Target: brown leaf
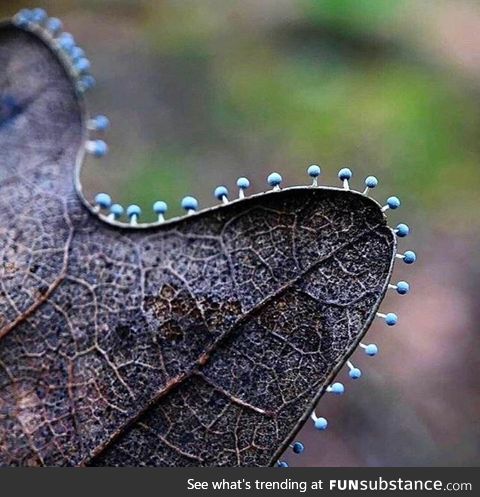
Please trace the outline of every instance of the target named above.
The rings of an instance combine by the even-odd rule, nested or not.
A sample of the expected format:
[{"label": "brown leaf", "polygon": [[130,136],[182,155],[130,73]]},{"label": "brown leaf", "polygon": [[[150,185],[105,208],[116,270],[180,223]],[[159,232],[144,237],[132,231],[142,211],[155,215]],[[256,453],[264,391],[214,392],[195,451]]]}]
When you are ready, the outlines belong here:
[{"label": "brown leaf", "polygon": [[81,164],[87,134],[85,103],[67,64],[43,37],[5,22],[0,29],[0,215],[0,462],[6,465],[269,465],[275,462],[367,330],[386,291],[395,252],[395,239],[377,202],[356,192],[327,188],[298,187],[258,195],[151,228],[134,229],[108,225],[84,205],[74,187],[75,164]]}]

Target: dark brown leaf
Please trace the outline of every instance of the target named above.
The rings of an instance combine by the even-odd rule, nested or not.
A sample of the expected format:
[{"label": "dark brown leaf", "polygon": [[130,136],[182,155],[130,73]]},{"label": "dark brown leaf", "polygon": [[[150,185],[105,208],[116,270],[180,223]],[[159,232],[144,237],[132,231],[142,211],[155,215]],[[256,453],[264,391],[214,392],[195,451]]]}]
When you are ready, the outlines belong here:
[{"label": "dark brown leaf", "polygon": [[75,164],[82,161],[86,137],[84,101],[65,65],[41,37],[7,23],[0,28],[0,302],[0,464],[8,465],[273,465],[366,331],[386,291],[395,251],[395,239],[377,202],[357,193],[338,189],[301,187],[266,193],[152,228],[135,229],[110,226],[85,207],[74,187]]}]

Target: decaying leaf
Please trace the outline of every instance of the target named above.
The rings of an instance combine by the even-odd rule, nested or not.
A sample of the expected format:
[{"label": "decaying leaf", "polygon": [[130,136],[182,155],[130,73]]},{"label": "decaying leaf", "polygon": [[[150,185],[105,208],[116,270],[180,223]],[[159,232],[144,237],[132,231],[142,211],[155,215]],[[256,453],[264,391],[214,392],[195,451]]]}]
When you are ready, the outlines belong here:
[{"label": "decaying leaf", "polygon": [[0,464],[5,465],[273,465],[367,330],[386,291],[395,253],[395,237],[377,203],[359,193],[334,188],[298,187],[256,195],[157,226],[135,229],[108,224],[87,207],[75,189],[76,166],[81,164],[87,137],[85,101],[65,57],[43,33],[6,23],[0,27],[0,385]]}]

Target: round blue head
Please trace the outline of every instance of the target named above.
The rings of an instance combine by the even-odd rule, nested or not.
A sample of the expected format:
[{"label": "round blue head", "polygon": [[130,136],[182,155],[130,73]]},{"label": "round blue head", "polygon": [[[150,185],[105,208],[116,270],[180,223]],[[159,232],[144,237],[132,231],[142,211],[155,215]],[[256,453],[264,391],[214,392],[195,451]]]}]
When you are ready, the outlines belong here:
[{"label": "round blue head", "polygon": [[351,370],[350,368],[349,374],[350,378],[354,379],[358,379],[361,377],[362,373],[360,369],[358,368],[352,368]]},{"label": "round blue head", "polygon": [[249,188],[250,186],[250,181],[245,177],[241,177],[237,179],[237,187],[242,190],[245,190]]},{"label": "round blue head", "polygon": [[127,216],[130,218],[134,217],[138,217],[140,216],[142,212],[140,207],[138,205],[132,204],[127,207]]},{"label": "round blue head", "polygon": [[415,252],[411,251],[407,251],[404,253],[404,257],[403,259],[406,264],[412,264],[416,262],[416,256]]},{"label": "round blue head", "polygon": [[88,59],[84,57],[80,57],[79,59],[75,61],[74,66],[76,71],[80,73],[86,73],[90,70],[91,66],[90,62]]},{"label": "round blue head", "polygon": [[377,345],[373,344],[370,344],[364,349],[366,354],[369,356],[373,356],[377,355],[378,351],[378,349]]},{"label": "round blue head", "polygon": [[404,237],[408,236],[410,230],[409,229],[408,225],[404,224],[405,223],[401,223],[397,225],[396,229],[396,233],[398,237]]},{"label": "round blue head", "polygon": [[286,461],[278,461],[277,463],[277,467],[285,468],[290,466],[288,464]]},{"label": "round blue head", "polygon": [[70,53],[75,46],[76,45],[74,37],[70,33],[66,32],[64,32],[57,38],[57,42],[60,47],[61,48],[68,53]]},{"label": "round blue head", "polygon": [[338,176],[341,181],[352,179],[351,178],[353,174],[352,171],[348,168],[343,168],[338,172]]},{"label": "round blue head", "polygon": [[313,164],[308,167],[307,172],[310,177],[315,178],[319,177],[321,173],[321,170],[319,166],[314,164]]},{"label": "round blue head", "polygon": [[106,156],[108,152],[108,145],[102,140],[96,140],[94,141],[93,150],[93,155],[96,157],[100,158]]},{"label": "round blue head", "polygon": [[331,392],[337,395],[340,395],[344,393],[345,389],[343,384],[339,382],[335,382],[335,383],[331,385]]},{"label": "round blue head", "polygon": [[70,55],[73,60],[76,61],[81,58],[85,57],[85,52],[81,47],[75,46],[71,51]]},{"label": "round blue head", "polygon": [[105,193],[98,193],[95,197],[95,204],[101,208],[104,209],[108,209],[112,205],[112,201],[111,196]]},{"label": "round blue head", "polygon": [[42,23],[48,18],[47,14],[45,10],[41,8],[34,8],[31,12],[31,21],[37,23]]},{"label": "round blue head", "polygon": [[60,32],[62,29],[63,25],[60,19],[53,17],[52,17],[47,20],[46,25],[47,30],[54,34]]},{"label": "round blue head", "polygon": [[224,196],[225,197],[228,197],[228,189],[224,186],[219,186],[215,189],[214,194],[214,195],[218,200],[222,200]]},{"label": "round blue head", "polygon": [[157,214],[162,214],[162,215],[166,213],[168,209],[167,203],[163,201],[156,201],[153,205],[153,211]]},{"label": "round blue head", "polygon": [[397,286],[396,290],[400,295],[404,295],[410,292],[410,284],[404,281],[399,281],[396,286]]},{"label": "round blue head", "polygon": [[282,181],[282,176],[278,173],[274,172],[270,174],[267,179],[268,184],[273,187],[278,186],[280,185]]},{"label": "round blue head", "polygon": [[315,429],[322,431],[326,430],[328,426],[328,422],[324,417],[320,417],[315,420],[314,425]]},{"label": "round blue head", "polygon": [[365,186],[371,189],[375,188],[378,184],[378,179],[374,176],[368,176],[365,180]]},{"label": "round blue head", "polygon": [[300,454],[304,452],[305,448],[303,444],[301,442],[297,441],[293,444],[293,445],[292,449],[295,454]]},{"label": "round blue head", "polygon": [[182,199],[181,204],[182,208],[188,211],[194,210],[192,211],[194,211],[198,209],[198,204],[199,206],[197,199],[191,196],[187,196]]},{"label": "round blue head", "polygon": [[387,204],[390,209],[394,210],[398,208],[401,204],[399,199],[395,196],[392,196],[387,199]]},{"label": "round blue head", "polygon": [[92,75],[88,74],[87,75],[83,75],[80,79],[80,86],[83,91],[89,90],[95,86],[96,82],[95,78]]},{"label": "round blue head", "polygon": [[123,214],[124,213],[124,209],[122,205],[115,203],[117,204],[113,204],[110,208],[110,213],[113,214],[114,218],[116,219],[120,218]]},{"label": "round blue head", "polygon": [[99,131],[104,131],[108,129],[110,125],[110,121],[109,120],[106,116],[102,115],[99,115],[94,118],[95,124],[95,129]]},{"label": "round blue head", "polygon": [[385,317],[385,321],[388,326],[393,326],[397,324],[398,320],[398,316],[394,313],[387,313]]},{"label": "round blue head", "polygon": [[22,27],[26,27],[30,21],[32,17],[32,11],[28,9],[21,9],[14,17],[14,23],[18,26]]}]

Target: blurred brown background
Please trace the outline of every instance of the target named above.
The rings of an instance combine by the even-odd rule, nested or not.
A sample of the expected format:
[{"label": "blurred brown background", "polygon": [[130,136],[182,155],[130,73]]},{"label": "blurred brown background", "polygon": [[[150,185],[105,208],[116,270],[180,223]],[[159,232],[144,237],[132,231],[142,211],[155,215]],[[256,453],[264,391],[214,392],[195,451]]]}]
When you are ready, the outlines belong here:
[{"label": "blurred brown background", "polygon": [[18,8],[41,6],[61,19],[90,57],[98,86],[88,97],[92,113],[105,113],[113,123],[107,139],[112,153],[102,161],[90,161],[85,168],[83,181],[91,198],[98,191],[108,191],[119,203],[140,203],[148,220],[153,200],[167,200],[171,214],[179,213],[179,199],[193,193],[205,207],[214,203],[212,191],[219,183],[233,188],[238,175],[250,177],[253,191],[265,190],[265,176],[272,170],[280,171],[288,185],[307,183],[306,168],[311,162],[322,165],[324,184],[339,184],[335,173],[346,164],[354,170],[353,187],[360,189],[367,174],[375,174],[381,182],[373,195],[381,201],[395,193],[403,200],[402,208],[388,215],[392,225],[407,221],[413,234],[400,242],[400,249],[414,248],[419,258],[416,266],[397,265],[393,280],[405,279],[413,285],[410,296],[389,295],[381,308],[399,313],[399,326],[390,329],[378,322],[370,330],[367,341],[379,344],[380,355],[372,359],[357,351],[352,360],[363,370],[363,377],[354,383],[343,370],[338,379],[347,385],[344,397],[325,396],[316,412],[330,419],[329,430],[319,433],[308,423],[297,437],[308,445],[301,457],[288,452],[285,457],[292,465],[351,466],[480,465],[479,294],[480,243],[478,206],[480,171],[480,2],[465,0],[300,0],[56,1],[32,3],[0,1],[1,16],[12,15]]}]

